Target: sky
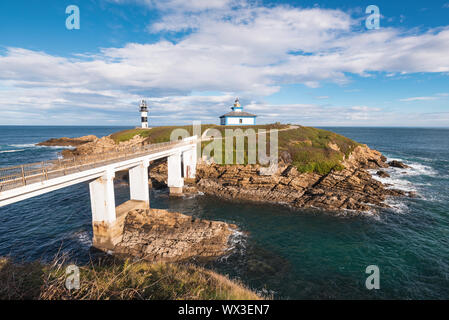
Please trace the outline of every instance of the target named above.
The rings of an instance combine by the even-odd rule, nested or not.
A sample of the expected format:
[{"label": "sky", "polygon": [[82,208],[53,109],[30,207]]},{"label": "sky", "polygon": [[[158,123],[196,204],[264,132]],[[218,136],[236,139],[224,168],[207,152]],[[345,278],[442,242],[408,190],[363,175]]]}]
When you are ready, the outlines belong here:
[{"label": "sky", "polygon": [[[194,121],[219,124],[219,115],[229,112],[235,98],[239,97],[245,111],[257,114],[257,123],[292,123],[310,126],[404,126],[449,127],[449,0],[415,1],[371,1],[330,0],[324,1],[186,0],[1,0],[0,5],[0,125],[111,125],[138,126],[140,119],[138,108],[140,99],[146,99],[149,106],[149,126],[190,124]],[[66,8],[71,5],[79,7],[80,29],[68,29]],[[367,29],[368,5],[378,6],[380,14],[379,29]]]}]

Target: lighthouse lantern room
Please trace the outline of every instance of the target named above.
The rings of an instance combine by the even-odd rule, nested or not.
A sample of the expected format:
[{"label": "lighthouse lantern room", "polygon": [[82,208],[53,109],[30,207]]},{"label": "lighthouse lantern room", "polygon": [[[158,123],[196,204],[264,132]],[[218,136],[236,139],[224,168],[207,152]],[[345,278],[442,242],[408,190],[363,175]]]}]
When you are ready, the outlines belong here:
[{"label": "lighthouse lantern room", "polygon": [[141,128],[148,128],[148,109],[147,104],[145,100],[141,100],[140,104],[141,122]]}]

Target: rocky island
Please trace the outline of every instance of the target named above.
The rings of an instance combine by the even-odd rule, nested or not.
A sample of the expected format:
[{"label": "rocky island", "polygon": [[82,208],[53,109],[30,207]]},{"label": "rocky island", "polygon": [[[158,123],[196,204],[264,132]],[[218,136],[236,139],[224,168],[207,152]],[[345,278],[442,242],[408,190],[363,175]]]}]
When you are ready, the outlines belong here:
[{"label": "rocky island", "polygon": [[[387,158],[379,152],[345,137],[329,131],[307,127],[276,124],[263,126],[253,126],[253,128],[274,129],[278,131],[279,159],[277,169],[269,175],[261,174],[261,166],[257,164],[222,165],[205,158],[197,165],[196,179],[186,179],[184,192],[202,193],[232,200],[258,201],[282,204],[298,208],[316,208],[339,214],[361,214],[388,206],[386,200],[390,197],[414,196],[414,194],[400,190],[393,189],[373,177],[375,171],[381,178],[389,175],[383,170],[388,167],[407,168],[405,164],[397,161],[387,162]],[[208,258],[218,256],[226,251],[229,236],[236,227],[222,222],[199,220],[181,214],[152,209],[147,210],[143,209],[126,211],[121,219],[120,230],[121,238],[114,242],[113,251],[118,254],[154,261],[173,261],[191,258]],[[63,150],[64,157],[77,157],[148,144],[169,141],[171,131],[177,127],[157,127],[150,129],[133,129],[120,132],[102,138],[92,137],[54,139],[44,142],[45,145],[79,144],[75,150]],[[166,161],[156,161],[150,165],[149,184],[156,189],[167,187],[167,168]],[[208,125],[203,127],[203,133],[211,127],[223,131],[225,127]],[[125,172],[115,178],[126,182],[128,178]],[[192,128],[184,127],[191,132]]]}]

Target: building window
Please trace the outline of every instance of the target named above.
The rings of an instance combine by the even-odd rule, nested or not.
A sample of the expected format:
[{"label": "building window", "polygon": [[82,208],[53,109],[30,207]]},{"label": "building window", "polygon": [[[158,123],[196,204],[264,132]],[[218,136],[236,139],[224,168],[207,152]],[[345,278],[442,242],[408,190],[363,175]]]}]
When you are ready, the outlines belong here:
[{"label": "building window", "polygon": [[243,120],[244,119],[239,119],[239,123],[242,124]]}]

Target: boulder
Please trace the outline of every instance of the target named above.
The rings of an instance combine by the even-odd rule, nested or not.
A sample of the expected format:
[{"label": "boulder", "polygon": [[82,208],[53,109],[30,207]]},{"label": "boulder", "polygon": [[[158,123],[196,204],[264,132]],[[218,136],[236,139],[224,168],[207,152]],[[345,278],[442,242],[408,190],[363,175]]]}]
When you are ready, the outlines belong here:
[{"label": "boulder", "polygon": [[383,178],[388,178],[391,176],[388,173],[382,170],[378,170],[380,171],[377,171],[376,175]]},{"label": "boulder", "polygon": [[410,168],[410,167],[406,165],[402,162],[395,160],[388,162],[388,164],[390,167],[406,169],[406,168]]},{"label": "boulder", "polygon": [[228,239],[237,226],[218,221],[211,221],[197,218],[179,213],[156,209],[136,209],[129,212],[126,216],[123,231],[123,237],[120,243],[117,244],[113,250],[115,254],[142,259],[153,262],[158,261],[166,261],[168,262],[186,260],[191,258],[202,259],[208,259],[217,257],[224,254],[229,248]]}]

